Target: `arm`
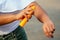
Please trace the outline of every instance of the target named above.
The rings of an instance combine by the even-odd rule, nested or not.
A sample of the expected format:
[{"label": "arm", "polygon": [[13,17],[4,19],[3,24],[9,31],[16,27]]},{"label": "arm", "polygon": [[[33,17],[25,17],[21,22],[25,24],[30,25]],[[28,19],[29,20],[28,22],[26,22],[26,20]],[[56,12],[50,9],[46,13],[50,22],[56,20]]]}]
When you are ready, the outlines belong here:
[{"label": "arm", "polygon": [[0,12],[0,25],[2,25],[10,23],[16,20],[22,20],[24,17],[28,19],[26,20],[30,19],[26,16],[29,9],[30,11],[30,8],[29,8],[25,8],[25,9],[16,14],[7,14],[9,13],[1,14]]},{"label": "arm", "polygon": [[13,14],[0,14],[0,25],[6,24],[12,22],[16,20],[15,15]]},{"label": "arm", "polygon": [[55,29],[54,26],[53,22],[52,22],[46,13],[41,7],[40,5],[39,5],[35,2],[31,3],[29,6],[33,5],[37,8],[34,10],[34,14],[33,14],[42,24],[43,22],[43,28],[44,32],[47,37],[53,37],[53,33]]},{"label": "arm", "polygon": [[8,13],[4,14],[0,14],[0,25],[2,25],[10,23],[14,21],[23,19],[24,17],[28,19],[26,15],[28,14],[25,13],[26,9],[24,10],[23,10],[20,12],[16,14],[6,14]]}]

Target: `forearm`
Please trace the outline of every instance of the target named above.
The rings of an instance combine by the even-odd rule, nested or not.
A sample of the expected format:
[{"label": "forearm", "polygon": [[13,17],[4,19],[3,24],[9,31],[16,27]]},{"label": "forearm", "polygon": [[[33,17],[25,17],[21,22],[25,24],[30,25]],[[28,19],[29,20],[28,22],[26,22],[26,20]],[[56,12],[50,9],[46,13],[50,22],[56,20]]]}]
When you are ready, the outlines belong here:
[{"label": "forearm", "polygon": [[36,2],[32,3],[36,6],[36,9],[34,11],[34,15],[39,21],[43,23],[47,21],[51,21],[50,20],[48,16],[44,10],[40,7],[41,6],[36,3]]},{"label": "forearm", "polygon": [[16,20],[15,17],[15,15],[13,14],[0,14],[0,25],[2,25],[10,23]]}]

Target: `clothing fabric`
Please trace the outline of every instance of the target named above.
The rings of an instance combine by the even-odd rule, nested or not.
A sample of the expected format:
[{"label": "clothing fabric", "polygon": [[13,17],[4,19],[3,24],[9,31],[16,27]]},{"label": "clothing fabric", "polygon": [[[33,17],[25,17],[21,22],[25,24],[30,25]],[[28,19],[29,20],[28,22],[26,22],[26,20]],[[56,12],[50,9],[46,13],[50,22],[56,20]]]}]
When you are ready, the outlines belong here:
[{"label": "clothing fabric", "polygon": [[12,12],[17,10],[21,10],[25,8],[27,6],[32,2],[36,0],[0,0],[0,12]]},{"label": "clothing fabric", "polygon": [[[19,10],[22,10],[26,7],[31,3],[35,1],[36,0],[0,0],[0,13],[1,11],[0,15],[2,13],[3,14],[7,12],[9,13],[12,12]],[[18,27],[20,21],[18,20],[17,20],[13,22],[5,25],[0,26],[0,35],[8,34],[14,30]]]},{"label": "clothing fabric", "polygon": [[23,28],[19,26],[17,26],[19,27],[12,32],[6,35],[0,35],[0,40],[27,40],[27,37],[25,32]]}]

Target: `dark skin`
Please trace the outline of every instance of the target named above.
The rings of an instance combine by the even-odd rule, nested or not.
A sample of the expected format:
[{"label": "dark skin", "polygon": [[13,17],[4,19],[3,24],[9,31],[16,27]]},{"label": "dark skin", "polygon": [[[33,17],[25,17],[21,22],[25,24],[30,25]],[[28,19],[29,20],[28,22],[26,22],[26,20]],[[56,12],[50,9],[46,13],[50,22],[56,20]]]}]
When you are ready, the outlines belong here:
[{"label": "dark skin", "polygon": [[[55,30],[54,24],[50,19],[46,13],[41,7],[41,6],[36,3],[37,2],[33,2],[30,4],[23,10],[19,13],[15,14],[0,14],[0,25],[4,25],[12,22],[16,20],[20,20],[24,18],[24,17],[27,18],[28,21],[30,19],[26,16],[28,15],[32,15],[28,13],[30,13],[29,10],[31,10],[30,6],[34,5],[36,7],[34,11],[32,9],[33,12],[32,13],[42,24],[43,22],[43,30],[46,36],[50,38],[54,37],[53,36],[53,34]],[[7,21],[7,19],[8,19],[8,20]]]}]

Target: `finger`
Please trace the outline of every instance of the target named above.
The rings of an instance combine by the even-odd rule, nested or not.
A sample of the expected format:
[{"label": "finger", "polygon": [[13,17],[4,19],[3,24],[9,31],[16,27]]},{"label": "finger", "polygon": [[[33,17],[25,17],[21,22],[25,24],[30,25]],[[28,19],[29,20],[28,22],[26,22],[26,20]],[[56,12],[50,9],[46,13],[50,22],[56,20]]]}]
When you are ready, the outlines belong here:
[{"label": "finger", "polygon": [[49,34],[50,36],[48,37],[53,38],[53,33],[50,32]]},{"label": "finger", "polygon": [[52,25],[47,25],[48,27],[47,28],[49,32],[54,33],[54,30]]},{"label": "finger", "polygon": [[31,19],[32,15],[31,15],[29,19]]},{"label": "finger", "polygon": [[53,34],[54,32],[52,26],[51,28],[51,24],[49,27],[49,24],[46,28],[49,35],[49,37],[53,38]]},{"label": "finger", "polygon": [[53,29],[51,25],[47,26],[49,27],[49,32],[54,33]]},{"label": "finger", "polygon": [[50,27],[48,25],[46,26],[47,32],[50,32]]},{"label": "finger", "polygon": [[47,37],[50,37],[50,33],[49,35],[50,32],[48,28],[46,26],[46,31]]},{"label": "finger", "polygon": [[53,36],[53,34],[52,33],[48,31],[47,27],[43,30],[46,30],[45,33],[47,37],[52,38]]},{"label": "finger", "polygon": [[47,32],[45,33],[47,37],[52,38],[53,38],[53,34],[51,32]]},{"label": "finger", "polygon": [[25,13],[26,11],[26,14],[32,15],[33,14],[33,10],[31,8],[27,8],[29,9],[26,9]]},{"label": "finger", "polygon": [[33,15],[27,15],[30,20],[32,16]]},{"label": "finger", "polygon": [[53,38],[53,35],[52,34],[47,32],[46,35],[47,37],[52,38]]},{"label": "finger", "polygon": [[52,29],[51,26],[52,25],[46,25],[47,32],[49,32],[50,33]]},{"label": "finger", "polygon": [[54,31],[53,25],[50,25],[49,28],[50,28],[50,32],[53,33],[54,33],[55,29]]},{"label": "finger", "polygon": [[43,27],[44,32],[47,37],[49,37],[48,31],[47,31],[46,27]]},{"label": "finger", "polygon": [[51,28],[51,33],[54,33],[54,30],[51,25],[50,30]]},{"label": "finger", "polygon": [[52,23],[51,27],[52,25],[53,31],[55,31],[55,27]]},{"label": "finger", "polygon": [[46,28],[43,29],[45,29],[45,33],[48,38],[49,36],[49,34]]}]

